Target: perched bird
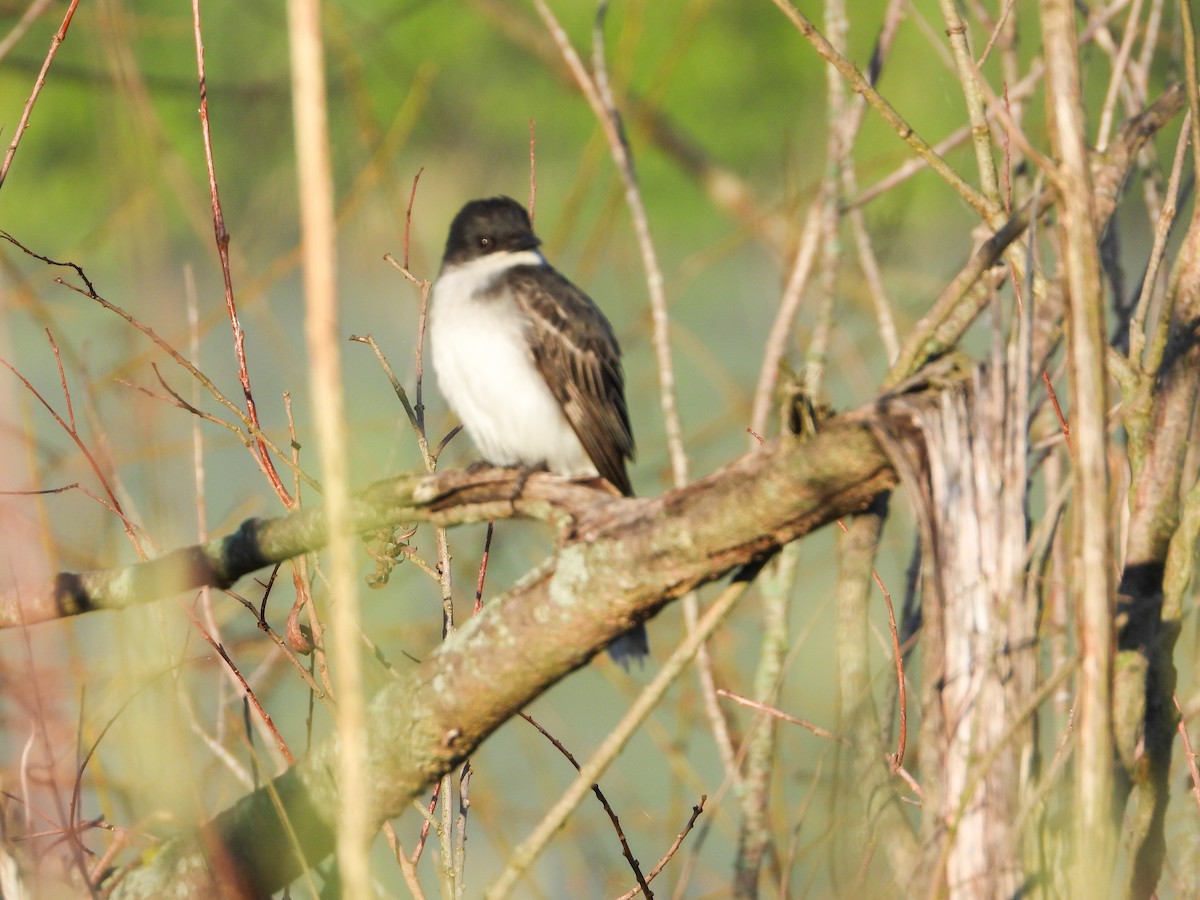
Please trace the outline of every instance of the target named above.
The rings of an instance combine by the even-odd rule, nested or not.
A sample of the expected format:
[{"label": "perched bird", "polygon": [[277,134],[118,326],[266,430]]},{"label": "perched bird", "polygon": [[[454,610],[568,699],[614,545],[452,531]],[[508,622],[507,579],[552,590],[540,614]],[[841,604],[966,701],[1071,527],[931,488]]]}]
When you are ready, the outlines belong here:
[{"label": "perched bird", "polygon": [[[440,391],[487,462],[495,465],[540,468],[571,478],[603,477],[625,496],[633,495],[625,464],[633,457],[634,445],[626,405],[619,345],[609,322],[590,298],[544,259],[525,208],[507,196],[467,202],[451,223],[440,273],[433,287],[430,326],[432,360]],[[649,653],[645,626],[639,625],[608,645],[611,656],[625,667]]]}]

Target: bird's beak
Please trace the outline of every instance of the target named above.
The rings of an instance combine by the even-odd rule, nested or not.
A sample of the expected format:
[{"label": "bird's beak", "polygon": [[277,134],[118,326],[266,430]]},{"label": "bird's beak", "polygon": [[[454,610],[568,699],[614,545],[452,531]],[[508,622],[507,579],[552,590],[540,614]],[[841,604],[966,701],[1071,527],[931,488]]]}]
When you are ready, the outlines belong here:
[{"label": "bird's beak", "polygon": [[532,234],[521,238],[517,243],[515,249],[521,251],[534,249],[540,246],[541,242],[539,238]]}]

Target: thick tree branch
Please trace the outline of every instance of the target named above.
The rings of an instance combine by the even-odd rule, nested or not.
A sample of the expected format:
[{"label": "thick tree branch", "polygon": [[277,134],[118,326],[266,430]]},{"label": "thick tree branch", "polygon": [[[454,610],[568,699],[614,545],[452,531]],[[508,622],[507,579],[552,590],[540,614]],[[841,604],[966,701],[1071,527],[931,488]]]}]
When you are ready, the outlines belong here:
[{"label": "thick tree branch", "polygon": [[[847,448],[821,441],[825,453],[814,456],[814,448],[787,439],[743,457],[708,478],[654,499],[619,499],[593,487],[544,474],[495,469],[475,474],[453,472],[434,476],[404,475],[374,484],[352,500],[349,521],[352,532],[364,533],[403,523],[422,521],[445,526],[502,518],[525,517],[556,523],[567,542],[587,542],[616,528],[639,528],[658,521],[670,537],[694,527],[705,542],[699,546],[711,553],[710,564],[693,573],[697,584],[719,577],[747,558],[769,551],[839,514],[864,506],[879,489],[857,488],[856,482],[895,479],[873,441],[863,437],[853,451],[867,460],[856,465]],[[107,609],[118,609],[158,600],[204,586],[226,588],[253,571],[324,547],[328,537],[323,507],[311,507],[279,518],[247,520],[232,534],[172,552],[151,561],[109,569],[60,574],[39,591],[10,592],[0,598],[0,629]],[[740,498],[756,492],[763,483],[773,484],[797,503],[808,504],[811,521],[768,526],[778,511],[741,504]],[[745,547],[725,545],[727,534],[744,534]],[[831,430],[865,434],[861,425],[845,423]],[[768,507],[776,498],[768,494],[760,502]],[[828,485],[838,485],[832,493],[823,492]],[[838,511],[825,514],[823,505]]]},{"label": "thick tree branch", "polygon": [[[515,500],[500,499],[519,485],[512,473],[490,473],[483,479],[451,475],[428,480],[405,479],[366,492],[379,506],[357,502],[355,511],[374,528],[384,523],[378,510],[393,502],[395,519],[432,518],[446,523],[493,516],[506,510],[566,517],[566,543],[551,560],[493,603],[372,700],[368,716],[368,781],[373,787],[369,817],[376,827],[405,808],[422,789],[469,755],[491,732],[555,682],[586,663],[614,637],[689,590],[760,558],[835,518],[859,511],[895,482],[895,472],[867,426],[852,416],[834,420],[813,440],[781,439],[741,458],[710,477],[657,498],[633,500],[597,499],[597,492],[547,476],[530,476]],[[332,852],[336,806],[333,770],[336,748],[332,740],[264,788],[244,798],[205,827],[168,842],[149,864],[125,877],[114,896],[157,896],[168,883],[177,896],[211,896],[215,885],[222,895],[266,895]],[[322,531],[320,516],[309,515],[297,529],[316,537]],[[287,519],[258,526],[259,534],[282,530]],[[414,507],[412,486],[427,500]]]}]

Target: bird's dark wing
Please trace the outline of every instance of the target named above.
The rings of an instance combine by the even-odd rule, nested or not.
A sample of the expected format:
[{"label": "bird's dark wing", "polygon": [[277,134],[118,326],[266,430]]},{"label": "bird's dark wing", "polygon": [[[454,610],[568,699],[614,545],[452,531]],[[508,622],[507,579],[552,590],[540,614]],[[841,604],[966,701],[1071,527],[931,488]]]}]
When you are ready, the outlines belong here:
[{"label": "bird's dark wing", "polygon": [[522,266],[511,271],[515,296],[524,307],[530,323],[528,334],[530,350],[535,363],[599,474],[628,496],[633,492],[626,470],[626,459],[633,459],[634,445],[625,398],[619,346],[610,324],[589,297],[551,266]]}]

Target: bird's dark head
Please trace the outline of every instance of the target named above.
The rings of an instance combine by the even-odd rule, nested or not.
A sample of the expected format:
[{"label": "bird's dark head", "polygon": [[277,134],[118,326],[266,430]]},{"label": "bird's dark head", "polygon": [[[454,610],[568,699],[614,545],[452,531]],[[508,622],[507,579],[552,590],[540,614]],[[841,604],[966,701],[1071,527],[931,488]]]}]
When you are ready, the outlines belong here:
[{"label": "bird's dark head", "polygon": [[471,201],[460,210],[451,224],[443,259],[443,265],[462,263],[494,253],[527,250],[537,247],[541,242],[533,233],[531,221],[524,207],[507,195]]}]

